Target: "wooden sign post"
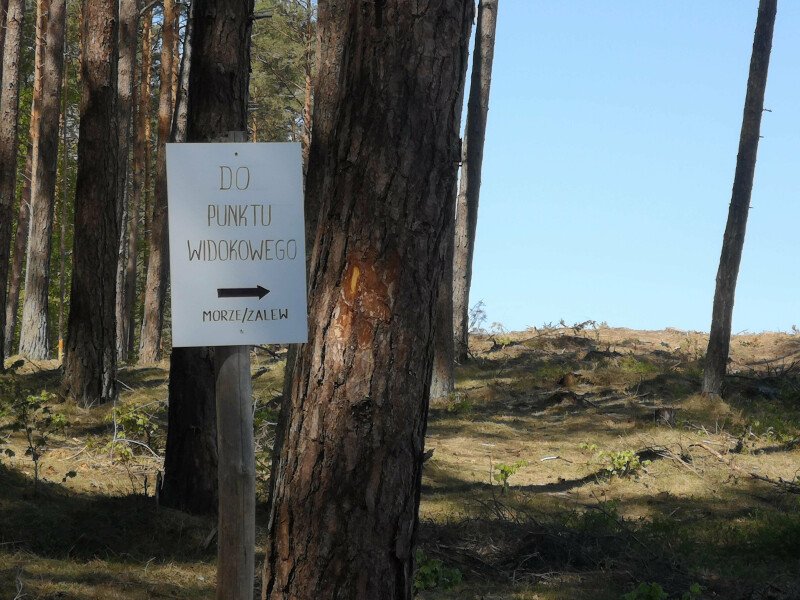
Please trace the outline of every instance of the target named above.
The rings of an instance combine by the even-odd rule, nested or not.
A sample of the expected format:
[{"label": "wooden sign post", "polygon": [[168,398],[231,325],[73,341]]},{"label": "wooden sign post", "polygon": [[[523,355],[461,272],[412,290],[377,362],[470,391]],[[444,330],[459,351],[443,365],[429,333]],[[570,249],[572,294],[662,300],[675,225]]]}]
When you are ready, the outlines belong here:
[{"label": "wooden sign post", "polygon": [[218,144],[167,144],[167,157],[173,346],[214,346],[218,460],[218,489],[219,501],[217,585],[217,600],[252,600],[254,587],[255,519],[255,459],[250,351],[251,344],[306,342],[307,326],[302,168],[299,144],[246,144],[245,132],[232,132]]},{"label": "wooden sign post", "polygon": [[[255,563],[255,463],[254,424],[250,359],[250,346],[217,346],[214,351],[218,462],[218,498],[217,577],[216,600],[252,600],[254,589]],[[223,142],[247,142],[247,132],[231,132]]]}]

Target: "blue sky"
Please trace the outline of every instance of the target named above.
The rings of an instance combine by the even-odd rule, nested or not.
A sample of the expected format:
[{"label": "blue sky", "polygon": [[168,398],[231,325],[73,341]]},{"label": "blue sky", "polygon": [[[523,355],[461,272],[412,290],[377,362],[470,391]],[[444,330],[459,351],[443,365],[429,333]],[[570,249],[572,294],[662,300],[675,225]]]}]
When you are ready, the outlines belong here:
[{"label": "blue sky", "polygon": [[[484,300],[489,319],[515,330],[564,318],[569,323],[591,319],[617,326],[652,329],[667,327],[708,331],[715,278],[732,185],[757,6],[757,0],[500,0],[493,80],[485,154],[471,303]],[[784,0],[779,4],[766,97],[761,140],[747,234],[734,311],[734,331],[789,330],[800,318],[800,1]]]}]

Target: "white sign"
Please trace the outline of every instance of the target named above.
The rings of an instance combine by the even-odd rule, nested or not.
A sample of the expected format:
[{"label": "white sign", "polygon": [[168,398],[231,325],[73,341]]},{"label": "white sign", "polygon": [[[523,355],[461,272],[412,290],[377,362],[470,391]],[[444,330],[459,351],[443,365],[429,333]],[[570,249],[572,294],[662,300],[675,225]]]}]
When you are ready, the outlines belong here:
[{"label": "white sign", "polygon": [[302,165],[300,143],[218,143],[186,144],[167,144],[167,173],[173,345],[177,347],[247,345],[270,343],[303,343],[307,341],[307,323]]}]

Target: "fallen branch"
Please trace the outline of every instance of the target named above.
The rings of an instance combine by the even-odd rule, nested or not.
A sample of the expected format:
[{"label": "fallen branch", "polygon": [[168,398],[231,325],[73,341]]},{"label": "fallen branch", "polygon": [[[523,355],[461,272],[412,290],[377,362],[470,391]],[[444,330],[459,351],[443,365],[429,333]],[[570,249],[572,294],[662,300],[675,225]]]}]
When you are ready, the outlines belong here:
[{"label": "fallen branch", "polygon": [[755,479],[775,486],[786,492],[794,494],[800,494],[800,484],[780,478],[776,480],[760,474],[743,469],[734,464],[733,461],[727,459],[720,453],[706,444],[701,442],[701,443],[692,444],[691,447],[700,447],[725,464],[732,470]]}]

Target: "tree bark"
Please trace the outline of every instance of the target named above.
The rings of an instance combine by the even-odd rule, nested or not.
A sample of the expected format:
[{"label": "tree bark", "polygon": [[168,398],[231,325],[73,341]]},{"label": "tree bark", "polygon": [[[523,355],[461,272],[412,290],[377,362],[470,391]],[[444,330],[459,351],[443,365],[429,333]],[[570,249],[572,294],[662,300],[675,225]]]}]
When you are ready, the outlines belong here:
[{"label": "tree bark", "polygon": [[[214,368],[214,351],[210,348],[174,348],[170,359],[170,373],[168,431],[162,501],[165,505],[198,514],[215,513],[218,507],[216,402]],[[200,3],[195,0],[191,6],[181,69],[182,73],[173,134],[177,142],[185,141],[189,134],[189,97],[184,98],[184,93],[191,90],[192,57],[197,46],[193,36],[194,12]],[[205,117],[199,116],[194,119],[192,134],[197,141],[210,141],[203,136],[203,123],[197,120]],[[228,106],[220,105],[217,110],[229,110]]]},{"label": "tree bark", "polygon": [[710,337],[706,357],[703,386],[703,394],[720,394],[728,360],[735,292],[743,248],[756,164],[761,122],[777,5],[777,0],[760,0],[750,65],[737,160],[726,228],[724,234],[713,305]]},{"label": "tree bark", "polygon": [[471,0],[449,0],[428,4],[423,12],[404,0],[320,3],[321,55],[306,194],[319,199],[321,210],[310,267],[310,335],[295,361],[290,399],[281,414],[280,443],[276,448],[262,598],[273,599],[411,599],[414,567],[412,552],[415,539],[432,360],[433,326],[438,285],[444,269],[443,256],[453,217],[461,82],[466,68],[469,24],[473,13]]},{"label": "tree bark", "polygon": [[148,190],[149,140],[150,103],[152,56],[152,7],[143,14],[141,55],[138,91],[135,102],[136,106],[132,165],[127,247],[126,254],[125,295],[125,313],[126,323],[123,329],[124,342],[126,346],[126,358],[134,352],[136,312],[136,294],[138,279],[137,267],[138,263],[138,248],[141,214],[146,211]]},{"label": "tree bark", "polygon": [[144,309],[138,363],[149,364],[157,362],[161,357],[161,340],[168,274],[168,226],[167,215],[165,147],[170,135],[174,95],[173,84],[174,54],[168,50],[173,48],[177,25],[177,11],[173,0],[164,0],[158,124],[158,138],[156,162],[156,174],[151,223],[148,242],[149,251],[145,290]]},{"label": "tree bark", "polygon": [[115,283],[119,238],[116,205],[117,192],[118,138],[116,99],[118,4],[116,0],[83,0],[82,9],[81,96],[74,225],[73,268],[62,393],[85,407],[115,398],[116,345],[115,340]]},{"label": "tree bark", "polygon": [[167,439],[165,453],[164,478],[159,500],[162,505],[197,514],[214,514],[217,509],[217,453],[215,391],[213,351],[208,348],[175,348],[172,353],[170,367]]},{"label": "tree bark", "polygon": [[13,345],[18,315],[20,292],[22,284],[22,278],[28,240],[30,215],[32,157],[32,145],[29,141],[27,148],[24,175],[25,179],[19,203],[17,226],[14,238],[14,246],[11,258],[11,268],[9,277],[6,313],[5,336],[5,355],[10,356],[13,351]]},{"label": "tree bark", "polygon": [[64,44],[66,24],[66,0],[47,0],[46,7],[48,14],[46,32],[43,45],[41,97],[37,134],[34,139],[34,151],[31,190],[31,214],[26,267],[25,292],[20,338],[20,353],[34,359],[44,359],[50,357],[49,322],[49,299],[50,266],[58,157],[61,90],[64,60]]},{"label": "tree bark", "polygon": [[66,242],[68,195],[68,165],[69,149],[67,131],[67,119],[69,75],[67,57],[67,36],[65,36],[62,99],[62,114],[61,118],[62,126],[62,160],[61,183],[60,227],[59,252],[59,299],[57,328],[58,344],[58,361],[63,363],[64,353],[64,324],[66,277]]},{"label": "tree bark", "polygon": [[483,157],[493,63],[498,0],[480,0],[479,5],[464,145],[459,192],[456,205],[455,245],[453,263],[453,303],[454,335],[456,346],[456,360],[460,363],[468,361],[469,307],[469,294],[471,285]]},{"label": "tree bark", "polygon": [[[0,52],[4,52],[4,46],[6,26],[6,22],[9,0],[0,0]],[[4,70],[0,66],[0,86],[2,83],[2,71]],[[2,60],[0,57],[0,63]]]},{"label": "tree bark", "polygon": [[[137,214],[128,187],[129,157],[133,131],[132,122],[138,25],[140,5],[139,0],[120,0],[118,96],[119,142],[119,177],[117,201],[121,209],[120,230],[120,249],[117,270],[116,304],[117,352],[118,360],[128,360],[130,314],[132,310],[129,300],[126,283],[129,271],[130,230],[136,231]],[[134,232],[134,245],[136,237]]]},{"label": "tree bark", "polygon": [[[7,280],[8,276],[12,213],[16,184],[19,93],[19,64],[25,4],[24,0],[8,0],[6,26],[2,60],[2,90],[0,94],[0,333],[5,331]],[[0,372],[4,372],[5,344],[0,344]]]},{"label": "tree bark", "polygon": [[25,180],[20,201],[19,219],[15,237],[6,313],[6,354],[10,353],[17,322],[22,276],[27,259],[28,240],[30,231],[30,216],[32,204],[32,182],[34,171],[35,156],[39,148],[38,138],[43,88],[42,87],[45,44],[49,9],[49,0],[37,0],[34,39],[34,66],[30,122],[24,176]]}]

